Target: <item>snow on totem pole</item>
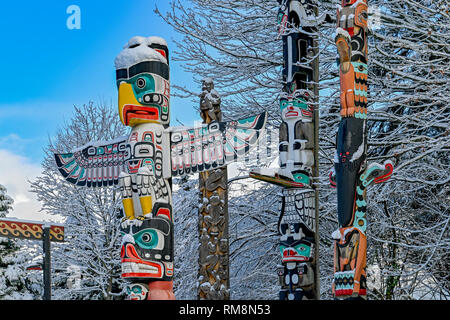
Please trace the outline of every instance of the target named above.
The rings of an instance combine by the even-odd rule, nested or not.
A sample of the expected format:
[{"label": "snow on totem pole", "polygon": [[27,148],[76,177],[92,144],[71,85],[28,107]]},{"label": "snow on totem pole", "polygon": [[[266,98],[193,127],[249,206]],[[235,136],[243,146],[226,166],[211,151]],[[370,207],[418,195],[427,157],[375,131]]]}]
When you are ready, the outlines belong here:
[{"label": "snow on totem pole", "polygon": [[387,161],[382,165],[375,163],[368,165],[367,160],[367,119],[368,57],[367,37],[368,25],[368,0],[343,0],[337,11],[337,25],[335,41],[339,55],[341,120],[339,125],[336,144],[337,148],[334,160],[334,168],[330,174],[330,184],[337,189],[338,215],[339,229],[333,232],[332,236],[335,241],[334,250],[334,278],[332,286],[333,295],[338,298],[366,298],[366,253],[367,245],[366,236],[367,222],[365,217],[366,213],[366,188],[372,183],[381,183],[390,178],[393,170],[393,165],[391,161]]},{"label": "snow on totem pole", "polygon": [[317,100],[314,87],[318,81],[314,75],[315,59],[314,36],[318,24],[325,19],[325,15],[318,17],[315,13],[316,4],[312,1],[278,0],[280,7],[278,15],[279,33],[283,42],[283,89],[280,99],[280,108],[282,121],[279,131],[279,168],[275,169],[260,168],[250,172],[250,177],[282,186],[280,201],[280,216],[278,222],[278,231],[280,235],[280,248],[282,263],[279,267],[278,271],[281,288],[280,295],[280,300],[291,300],[318,299],[315,280],[316,259],[315,255],[316,235],[316,193],[312,181],[315,170],[315,130],[314,107],[313,103]]},{"label": "snow on totem pole", "polygon": [[129,40],[122,51],[115,59],[116,79],[118,90],[118,111],[122,123],[132,128],[129,136],[119,137],[111,141],[94,141],[77,148],[69,153],[55,154],[56,164],[60,172],[66,180],[78,186],[97,187],[119,185],[121,191],[124,216],[120,226],[123,235],[121,253],[122,277],[131,282],[127,287],[128,300],[162,300],[175,298],[173,292],[174,250],[171,178],[223,166],[244,156],[258,143],[260,136],[264,133],[267,117],[266,113],[235,121],[214,123],[193,128],[181,127],[177,128],[169,127],[170,111],[169,53],[166,41],[159,37],[145,37],[135,36]]},{"label": "snow on totem pole", "polygon": [[[227,167],[223,167],[199,173],[199,193],[200,197],[199,218],[199,230],[200,244],[199,249],[198,298],[208,300],[229,300],[229,254],[228,231],[228,189],[227,184],[228,180]],[[211,78],[205,78],[202,82],[202,92],[200,95],[200,113],[204,123],[208,124],[222,121],[222,114],[220,108],[221,100],[220,96],[214,88],[214,84]]]}]

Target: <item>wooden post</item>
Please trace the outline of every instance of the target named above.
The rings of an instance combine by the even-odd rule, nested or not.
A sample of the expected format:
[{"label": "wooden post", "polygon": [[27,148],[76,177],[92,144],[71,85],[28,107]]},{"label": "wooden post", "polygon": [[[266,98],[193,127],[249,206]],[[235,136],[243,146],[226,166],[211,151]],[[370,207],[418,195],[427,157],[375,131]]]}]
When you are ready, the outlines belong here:
[{"label": "wooden post", "polygon": [[[227,167],[221,167],[199,173],[199,187],[200,191],[199,196],[200,203],[199,210],[199,225],[198,223],[200,243],[199,248],[198,299],[203,300],[229,300],[229,245],[228,218]],[[213,81],[209,78],[205,78],[202,84],[202,92],[200,95],[200,111],[203,122],[208,124],[214,121],[221,121],[222,119],[220,108],[220,97],[214,89]]]}]

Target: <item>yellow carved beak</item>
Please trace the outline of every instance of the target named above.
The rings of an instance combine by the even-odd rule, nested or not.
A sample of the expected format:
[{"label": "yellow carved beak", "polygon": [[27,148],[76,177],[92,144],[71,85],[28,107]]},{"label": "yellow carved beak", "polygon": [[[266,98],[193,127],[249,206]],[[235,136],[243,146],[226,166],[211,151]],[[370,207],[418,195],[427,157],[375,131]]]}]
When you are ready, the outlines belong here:
[{"label": "yellow carved beak", "polygon": [[137,101],[133,90],[132,85],[125,82],[122,82],[119,87],[118,94],[118,109],[120,118],[122,123],[127,126],[129,125],[129,121],[127,119],[126,114],[126,110],[125,106],[141,106],[141,104]]}]

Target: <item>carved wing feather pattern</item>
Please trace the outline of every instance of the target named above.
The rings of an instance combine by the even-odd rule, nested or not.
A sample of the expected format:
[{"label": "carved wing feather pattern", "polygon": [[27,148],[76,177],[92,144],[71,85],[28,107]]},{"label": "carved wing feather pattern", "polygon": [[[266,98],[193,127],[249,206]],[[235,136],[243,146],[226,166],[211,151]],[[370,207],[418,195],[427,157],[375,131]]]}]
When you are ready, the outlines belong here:
[{"label": "carved wing feather pattern", "polygon": [[102,141],[89,143],[68,153],[55,154],[55,158],[58,169],[64,178],[69,182],[76,185],[81,186],[93,187],[110,186],[118,183],[118,179],[120,172],[124,170],[124,161],[127,152],[126,145],[127,137],[123,136],[111,141]]},{"label": "carved wing feather pattern", "polygon": [[258,143],[259,139],[265,132],[265,127],[267,120],[267,113],[265,112],[254,116],[236,121],[224,122],[214,122],[197,127],[176,129],[170,132],[170,138],[171,172],[172,177],[198,172],[210,170],[237,161],[249,153]]}]

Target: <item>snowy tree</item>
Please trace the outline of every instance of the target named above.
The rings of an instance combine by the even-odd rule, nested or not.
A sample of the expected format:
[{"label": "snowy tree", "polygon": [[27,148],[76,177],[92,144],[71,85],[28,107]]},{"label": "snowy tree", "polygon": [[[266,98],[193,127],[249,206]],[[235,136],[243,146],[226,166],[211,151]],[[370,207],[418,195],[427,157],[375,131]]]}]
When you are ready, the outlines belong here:
[{"label": "snowy tree", "polygon": [[[368,231],[369,299],[449,299],[449,199],[449,111],[447,105],[449,98],[449,30],[450,20],[446,1],[418,1],[370,0],[369,63],[369,161],[382,162],[388,158],[394,161],[394,174],[389,182],[370,188],[368,192]],[[269,123],[277,128],[280,120],[278,100],[281,89],[282,43],[276,36],[276,17],[278,6],[277,0],[199,0],[183,1],[173,0],[170,12],[162,13],[156,10],[166,22],[182,35],[172,59],[183,61],[185,70],[194,74],[198,88],[203,77],[213,77],[217,89],[222,95],[222,108],[225,120],[265,110],[269,112]],[[275,224],[278,216],[276,188],[241,179],[231,185],[237,191],[230,196],[231,270],[231,295],[233,299],[246,298],[257,299],[276,298],[278,286],[275,280],[275,267],[278,260]],[[321,299],[331,299],[332,260],[333,252],[331,234],[337,227],[336,191],[328,186],[328,174],[333,165],[333,159],[336,146],[335,137],[340,119],[339,110],[339,72],[336,64],[335,23],[324,23],[319,27],[320,59],[320,176],[319,183],[320,269]],[[337,0],[318,1],[320,12],[328,12],[334,17]],[[175,94],[185,97],[196,97],[197,93],[185,86],[175,85]]]},{"label": "snowy tree", "polygon": [[197,300],[197,290],[196,286],[198,267],[198,245],[199,243],[197,226],[198,222],[198,174],[181,178],[177,178],[173,180],[173,201],[174,223],[174,292],[176,299],[180,300],[187,299]]},{"label": "snowy tree", "polygon": [[[32,262],[33,258],[39,255],[39,252],[34,245],[29,243],[28,241],[9,238],[4,237],[0,237],[0,300],[30,300],[39,299],[42,293],[42,278],[36,274],[27,272],[27,266]],[[0,218],[5,218],[11,209],[14,202],[12,198],[8,196],[6,188],[0,184]]]},{"label": "snowy tree", "polygon": [[28,271],[27,269],[34,257],[39,256],[42,250],[32,245],[28,240],[23,240],[11,239],[0,237],[0,300],[32,300],[41,299],[43,291],[42,278],[42,273],[32,272]]},{"label": "snowy tree", "polygon": [[121,237],[118,226],[121,220],[119,191],[117,187],[86,188],[73,185],[65,181],[58,171],[54,158],[54,152],[67,152],[83,145],[91,141],[110,140],[125,134],[125,128],[120,122],[116,109],[105,104],[96,104],[92,102],[82,107],[74,107],[74,112],[70,120],[59,129],[55,137],[49,144],[45,150],[46,156],[42,164],[43,170],[42,174],[32,182],[31,189],[42,204],[42,210],[49,214],[64,218],[66,243],[53,245],[52,264],[55,274],[53,281],[56,287],[53,292],[53,298],[58,299],[113,299],[120,296],[123,285],[120,276],[120,249]]},{"label": "snowy tree", "polygon": [[372,72],[369,76],[373,106],[371,138],[372,142],[371,157],[381,159],[392,157],[396,160],[395,174],[389,184],[372,191],[378,202],[371,209],[374,248],[373,263],[380,266],[381,285],[374,298],[399,299],[449,299],[450,221],[449,173],[450,169],[450,140],[448,136],[450,125],[450,112],[448,106],[450,95],[450,43],[448,1],[391,1],[372,0],[371,4],[380,11],[380,27],[375,29],[371,38],[370,52]]},{"label": "snowy tree", "polygon": [[7,190],[4,186],[0,184],[0,217],[5,217],[12,208],[12,205],[14,201],[11,197],[7,195]]}]

